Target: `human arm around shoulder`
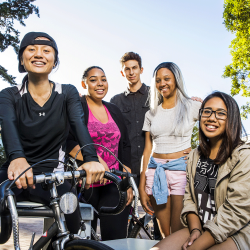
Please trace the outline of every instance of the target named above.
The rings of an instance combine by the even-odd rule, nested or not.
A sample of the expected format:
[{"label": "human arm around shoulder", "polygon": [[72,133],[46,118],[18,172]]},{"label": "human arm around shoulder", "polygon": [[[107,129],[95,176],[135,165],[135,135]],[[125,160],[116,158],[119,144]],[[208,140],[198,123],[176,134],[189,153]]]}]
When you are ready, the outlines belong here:
[{"label": "human arm around shoulder", "polygon": [[[10,88],[6,88],[0,92],[0,121],[2,132],[2,139],[8,161],[10,163],[7,171],[8,177],[11,181],[16,178],[25,170],[30,166],[27,161],[24,150],[20,141],[20,136],[17,128],[18,126],[15,107],[15,95],[19,95],[17,86]],[[16,181],[17,188],[27,188],[27,184],[28,185],[34,188],[33,181],[33,173],[32,169],[30,169]],[[26,177],[28,182],[26,182]]]},{"label": "human arm around shoulder", "polygon": [[[75,135],[81,147],[85,145],[93,143],[93,142],[90,136],[87,128],[84,122],[84,115],[79,96],[79,94],[75,87],[71,85],[64,85],[64,92],[66,96],[67,112],[69,122],[73,132]],[[96,151],[93,145],[82,148],[81,152],[85,162],[80,168],[85,170],[87,175],[86,182],[86,188],[89,188],[90,184],[102,180],[105,170],[102,164],[99,163]]]},{"label": "human arm around shoulder", "polygon": [[199,117],[199,110],[202,104],[202,102],[190,99],[192,100],[190,100],[191,102],[191,114],[192,118],[194,121],[198,121]]},{"label": "human arm around shoulder", "polygon": [[194,101],[196,101],[202,103],[203,101],[204,100],[199,97],[195,97],[193,96],[190,98]]}]

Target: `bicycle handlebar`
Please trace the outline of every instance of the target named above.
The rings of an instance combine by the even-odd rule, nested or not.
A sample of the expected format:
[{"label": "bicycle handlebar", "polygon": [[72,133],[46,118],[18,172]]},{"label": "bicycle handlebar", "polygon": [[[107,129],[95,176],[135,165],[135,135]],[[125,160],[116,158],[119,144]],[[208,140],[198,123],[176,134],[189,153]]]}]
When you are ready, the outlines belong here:
[{"label": "bicycle handlebar", "polygon": [[[103,214],[107,214],[114,215],[119,213],[125,208],[126,204],[127,197],[126,188],[126,183],[115,175],[109,172],[105,172],[103,177],[113,182],[117,187],[119,191],[119,195],[120,197],[118,205],[115,207],[101,207],[100,210],[100,214],[105,215]],[[57,171],[59,172],[47,173],[33,176],[34,184],[43,183],[45,183],[49,181],[52,181],[59,185],[63,183],[65,178],[66,179],[72,179],[73,175],[71,171],[65,172],[61,172]],[[8,196],[8,188],[12,181],[8,180],[7,180],[0,184],[0,214],[2,214],[5,210],[6,212],[6,196]],[[86,173],[83,169],[78,171],[74,171],[74,177],[78,178],[85,177],[86,177]]]},{"label": "bicycle handlebar", "polygon": [[[14,245],[18,246],[19,242],[18,221],[18,217],[17,210],[15,204],[13,191],[9,188],[12,182],[11,180],[6,180],[0,184],[0,219],[1,226],[4,226],[5,230],[0,230],[0,244],[6,243],[10,237],[12,229],[12,223],[13,225],[13,229]],[[125,208],[127,201],[127,194],[125,186],[123,182],[120,178],[113,174],[109,172],[105,172],[104,177],[105,178],[112,181],[117,186],[119,193],[119,204],[115,207],[101,207],[99,213],[103,215],[108,214],[115,215],[121,212]],[[47,173],[33,176],[34,180],[34,183],[46,183],[51,181],[59,185],[63,183],[65,179],[69,179],[82,177],[86,177],[86,173],[83,169],[78,171],[66,172],[61,172]],[[14,184],[11,188],[15,188]],[[74,172],[74,174],[71,173]]]},{"label": "bicycle handlebar", "polygon": [[[138,189],[134,180],[134,178],[137,178],[137,176],[138,175],[127,172],[120,171],[115,169],[111,169],[110,171],[116,175],[123,177],[126,177],[126,179],[124,179],[124,185],[131,186],[134,191],[134,213],[137,218],[139,218],[138,205],[139,197],[139,193]],[[126,181],[126,185],[125,183]]]},{"label": "bicycle handlebar", "polygon": [[[120,213],[124,209],[126,205],[127,195],[124,185],[124,181],[123,181],[114,174],[113,174],[109,172],[105,172],[104,177],[105,178],[113,182],[117,187],[119,191],[119,195],[120,197],[118,205],[115,207],[101,207],[99,213],[102,215],[108,214],[111,215],[115,215]],[[72,179],[72,172],[61,172],[60,174],[56,174],[59,172],[54,172],[56,173],[50,173],[50,175],[43,174],[34,176],[34,183],[40,183],[51,180],[56,181],[59,183],[63,183],[63,177],[64,175],[64,179]],[[86,177],[86,173],[83,169],[78,171],[74,171],[74,176],[77,177],[75,178]]]},{"label": "bicycle handlebar", "polygon": [[138,175],[127,172],[120,171],[115,169],[111,169],[110,172],[113,173],[118,176],[125,177],[130,177],[137,178],[137,176]]}]

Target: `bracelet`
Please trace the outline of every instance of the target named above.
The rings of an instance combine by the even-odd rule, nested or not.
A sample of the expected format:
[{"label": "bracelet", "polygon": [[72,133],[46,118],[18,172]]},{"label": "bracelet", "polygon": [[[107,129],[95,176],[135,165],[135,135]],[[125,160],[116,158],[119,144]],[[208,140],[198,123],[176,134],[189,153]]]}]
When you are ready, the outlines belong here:
[{"label": "bracelet", "polygon": [[190,232],[190,236],[194,230],[198,230],[202,236],[202,231],[200,229],[196,228],[192,229]]}]

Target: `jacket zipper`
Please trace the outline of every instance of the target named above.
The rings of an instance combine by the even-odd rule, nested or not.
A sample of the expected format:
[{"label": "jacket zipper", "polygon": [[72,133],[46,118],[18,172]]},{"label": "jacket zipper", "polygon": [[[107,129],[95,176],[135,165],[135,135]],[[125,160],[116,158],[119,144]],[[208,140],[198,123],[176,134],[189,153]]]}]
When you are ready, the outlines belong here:
[{"label": "jacket zipper", "polygon": [[235,167],[240,161],[239,159],[231,170],[230,172],[229,172],[225,175],[217,182],[216,183],[214,191],[214,199],[216,211],[218,211],[218,208],[216,202],[216,189],[219,183],[228,175],[232,172]]}]

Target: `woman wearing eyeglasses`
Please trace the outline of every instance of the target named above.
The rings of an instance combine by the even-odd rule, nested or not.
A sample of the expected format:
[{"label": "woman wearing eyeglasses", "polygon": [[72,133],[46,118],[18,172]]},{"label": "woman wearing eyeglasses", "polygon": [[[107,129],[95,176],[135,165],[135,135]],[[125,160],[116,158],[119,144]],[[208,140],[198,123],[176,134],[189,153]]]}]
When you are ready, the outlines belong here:
[{"label": "woman wearing eyeglasses", "polygon": [[[143,169],[141,173],[139,191],[142,206],[146,212],[150,213],[154,210],[161,232],[163,238],[183,227],[180,220],[180,214],[183,207],[183,198],[185,190],[186,180],[186,156],[191,150],[191,138],[193,127],[198,118],[199,109],[202,103],[190,99],[185,92],[184,87],[184,81],[180,70],[178,66],[171,62],[165,62],[157,66],[154,72],[150,96],[150,110],[146,114],[143,129],[145,132],[145,146],[143,154]],[[153,151],[153,143],[156,145]]]},{"label": "woman wearing eyeglasses", "polygon": [[181,215],[181,221],[187,228],[178,231],[156,245],[152,250],[170,249],[174,250],[181,249],[186,250],[201,249],[218,250],[241,250],[250,249],[250,181],[250,170],[249,166],[250,160],[250,147],[241,140],[242,130],[244,131],[241,122],[240,114],[238,106],[235,100],[230,96],[221,92],[215,92],[204,99],[200,110],[199,147],[191,152],[188,157],[187,170],[187,184],[185,189],[184,202],[184,206]]}]

